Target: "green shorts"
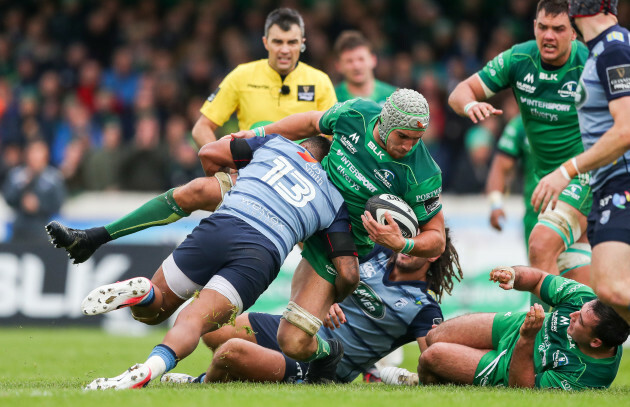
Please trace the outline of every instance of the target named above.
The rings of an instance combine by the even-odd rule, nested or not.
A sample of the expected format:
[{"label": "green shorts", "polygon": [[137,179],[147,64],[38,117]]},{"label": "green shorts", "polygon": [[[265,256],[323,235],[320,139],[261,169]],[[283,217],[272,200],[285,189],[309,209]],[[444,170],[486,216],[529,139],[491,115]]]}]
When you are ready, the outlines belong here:
[{"label": "green shorts", "polygon": [[308,261],[318,275],[330,283],[334,285],[337,274],[336,268],[334,266],[327,256],[327,251],[326,247],[319,236],[313,235],[304,242],[302,253],[302,257]]},{"label": "green shorts", "polygon": [[[560,195],[558,199],[563,202],[564,202],[573,207],[586,216],[588,216],[590,212],[592,204],[592,190],[589,184],[590,178],[588,174],[582,174],[573,178],[569,184]],[[541,179],[537,178],[537,184]]]},{"label": "green shorts", "polygon": [[508,386],[509,372],[509,366],[515,344],[519,337],[519,331],[525,317],[526,313],[522,312],[514,313],[509,312],[507,313],[499,313],[495,315],[492,328],[492,338],[493,350],[484,355],[478,364],[473,381],[473,385],[482,386]]}]

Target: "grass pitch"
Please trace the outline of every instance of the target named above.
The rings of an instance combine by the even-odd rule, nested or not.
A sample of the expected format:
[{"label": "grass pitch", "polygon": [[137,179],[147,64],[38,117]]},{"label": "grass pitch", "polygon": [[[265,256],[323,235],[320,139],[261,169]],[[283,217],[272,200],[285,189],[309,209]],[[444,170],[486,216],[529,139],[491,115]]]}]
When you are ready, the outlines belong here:
[{"label": "grass pitch", "polygon": [[[630,357],[624,356],[617,379],[610,390],[573,393],[511,389],[444,386],[407,388],[357,382],[347,385],[315,386],[240,383],[205,385],[167,385],[154,381],[147,388],[137,391],[106,391],[86,392],[81,389],[94,378],[117,375],[136,362],[143,362],[153,346],[161,341],[165,331],[157,329],[147,336],[137,338],[108,335],[99,329],[79,329],[3,328],[0,335],[0,406],[87,406],[91,407],[108,406],[219,406],[223,407],[238,406],[308,407],[337,406],[359,407],[416,405],[447,407],[476,406],[493,407],[518,406],[529,407],[538,405],[582,407],[623,406],[630,402]],[[180,363],[173,371],[198,374],[205,370],[212,354],[201,346],[192,355]],[[403,367],[415,370],[418,354],[417,345],[406,346]]]}]

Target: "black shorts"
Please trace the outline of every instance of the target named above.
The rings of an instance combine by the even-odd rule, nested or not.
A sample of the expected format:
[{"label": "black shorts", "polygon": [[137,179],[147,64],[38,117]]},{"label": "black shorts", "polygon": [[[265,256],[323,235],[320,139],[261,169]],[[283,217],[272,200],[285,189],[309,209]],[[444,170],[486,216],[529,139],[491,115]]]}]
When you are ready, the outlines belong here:
[{"label": "black shorts", "polygon": [[215,214],[202,221],[173,252],[173,258],[176,264],[186,277],[200,286],[205,286],[210,280],[215,275],[225,278],[239,294],[243,305],[242,310],[248,309],[267,288],[272,281],[276,278],[281,266],[281,260],[278,250],[269,239],[241,219],[232,216],[221,214]]},{"label": "black shorts", "polygon": [[630,175],[619,175],[609,180],[598,190],[593,193],[593,206],[588,218],[587,236],[592,247],[600,243],[610,241],[616,241],[625,243],[630,245]]},{"label": "black shorts", "polygon": [[[262,313],[248,313],[249,321],[254,332],[258,344],[266,348],[281,352],[277,339],[277,332],[281,317],[280,315],[273,315]],[[285,374],[283,380],[285,382],[292,383],[301,382],[304,378],[308,367],[308,363],[294,360],[282,354],[285,359]]]}]

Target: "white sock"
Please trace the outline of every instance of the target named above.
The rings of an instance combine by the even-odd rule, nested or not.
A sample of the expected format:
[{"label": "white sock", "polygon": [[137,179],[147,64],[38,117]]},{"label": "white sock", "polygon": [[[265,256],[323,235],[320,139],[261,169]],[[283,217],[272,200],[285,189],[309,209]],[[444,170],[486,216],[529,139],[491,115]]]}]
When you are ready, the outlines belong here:
[{"label": "white sock", "polygon": [[152,380],[160,376],[166,372],[166,363],[160,356],[154,355],[147,359],[147,360],[144,364],[150,368],[151,372],[151,378]]}]

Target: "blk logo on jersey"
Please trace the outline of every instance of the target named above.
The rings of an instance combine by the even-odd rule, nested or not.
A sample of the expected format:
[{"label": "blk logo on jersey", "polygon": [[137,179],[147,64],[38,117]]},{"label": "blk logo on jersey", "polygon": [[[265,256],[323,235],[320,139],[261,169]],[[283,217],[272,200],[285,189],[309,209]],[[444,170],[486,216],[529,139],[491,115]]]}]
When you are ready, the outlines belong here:
[{"label": "blk logo on jersey", "polygon": [[557,73],[549,74],[544,72],[540,72],[539,74],[539,78],[542,80],[547,81],[557,81],[558,79],[558,75]]},{"label": "blk logo on jersey", "polygon": [[315,86],[313,85],[298,85],[298,89],[297,98],[298,101],[314,101],[315,99]]}]

